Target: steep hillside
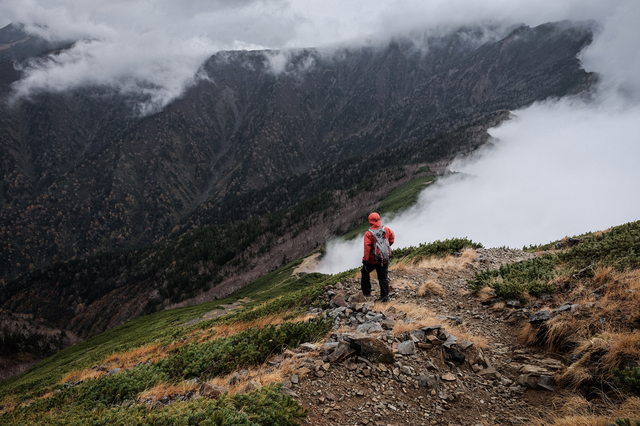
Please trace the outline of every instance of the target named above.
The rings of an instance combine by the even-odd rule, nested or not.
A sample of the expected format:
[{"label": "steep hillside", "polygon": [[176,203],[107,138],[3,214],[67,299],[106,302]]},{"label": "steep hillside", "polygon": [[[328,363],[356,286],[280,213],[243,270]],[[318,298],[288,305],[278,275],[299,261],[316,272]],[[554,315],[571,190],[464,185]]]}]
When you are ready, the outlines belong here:
[{"label": "steep hillside", "polygon": [[[422,164],[393,167],[395,163],[411,163],[428,159],[437,151],[437,158],[452,158],[454,154],[474,150],[487,140],[486,129],[506,118],[509,114],[503,111],[488,116],[424,144],[408,144],[362,161],[363,168],[345,162],[303,175],[294,181],[269,186],[266,191],[253,191],[235,200],[234,209],[239,217],[260,217],[225,226],[218,225],[220,211],[202,208],[190,216],[184,227],[175,228],[171,238],[137,249],[106,252],[32,271],[0,286],[0,305],[7,313],[0,320],[13,330],[16,315],[24,325],[19,332],[11,333],[11,343],[4,354],[20,358],[20,365],[25,367],[44,354],[52,353],[77,340],[90,337],[138,316],[166,308],[201,303],[225,297],[246,283],[321,246],[333,235],[357,229],[370,211],[396,212],[414,202],[419,191],[435,179],[429,167]],[[18,366],[6,363],[10,371],[17,371]],[[293,201],[297,206],[285,209]]]},{"label": "steep hillside", "polygon": [[[141,117],[134,112],[136,103],[145,99],[119,96],[107,88],[88,88],[58,94],[42,93],[11,105],[0,103],[0,278],[8,279],[16,274],[100,251],[142,246],[166,235],[204,202],[205,215],[215,214],[217,226],[264,215],[272,207],[261,204],[265,191],[278,187],[278,209],[286,209],[327,189],[315,185],[314,178],[341,161],[363,162],[385,149],[424,145],[432,152],[427,162],[439,161],[452,150],[442,152],[427,145],[437,136],[498,110],[514,109],[545,98],[583,92],[589,88],[592,77],[582,69],[575,55],[591,41],[591,32],[586,26],[559,23],[519,28],[501,40],[486,40],[479,29],[466,29],[426,41],[428,49],[400,39],[385,46],[347,50],[327,54],[312,50],[291,53],[289,65],[279,74],[273,70],[268,59],[282,52],[223,52],[209,59],[202,68],[202,78],[181,97],[156,115]],[[0,64],[1,96],[10,95],[10,84],[21,77],[11,59]],[[350,190],[354,180],[335,189]],[[18,65],[29,66],[24,58]]]},{"label": "steep hillside", "polygon": [[[626,306],[638,302],[637,255],[639,221],[525,251],[506,249],[486,249],[470,241],[455,239],[399,250],[390,269],[391,302],[375,304],[361,296],[356,269],[332,277],[296,272],[300,261],[270,273],[233,296],[236,310],[220,317],[214,304],[172,310],[144,317],[63,351],[20,376],[0,384],[1,424],[114,424],[236,424],[329,425],[362,424],[501,425],[510,424],[602,426],[632,424],[639,416],[638,373],[628,368],[640,365],[636,314]],[[544,285],[546,293],[502,297],[509,286]],[[496,289],[484,287],[485,280]]]}]

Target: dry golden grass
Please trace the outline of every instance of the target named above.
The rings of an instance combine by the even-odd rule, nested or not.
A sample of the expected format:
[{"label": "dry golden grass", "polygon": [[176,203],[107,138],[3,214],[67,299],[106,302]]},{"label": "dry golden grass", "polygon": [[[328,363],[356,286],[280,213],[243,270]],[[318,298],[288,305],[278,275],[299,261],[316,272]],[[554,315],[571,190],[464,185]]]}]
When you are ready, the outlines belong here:
[{"label": "dry golden grass", "polygon": [[121,353],[113,354],[106,359],[103,364],[113,365],[113,368],[119,367],[120,368],[127,368],[132,367],[141,362],[145,362],[149,361],[156,362],[166,356],[166,352],[161,352],[161,345],[157,344],[153,344],[149,345],[143,346],[132,351]]},{"label": "dry golden grass", "polygon": [[569,343],[572,344],[577,343],[588,337],[589,331],[584,322],[577,319],[573,316],[567,315],[563,315],[554,318],[547,322],[548,329],[545,338],[545,345],[548,350],[556,351],[561,349]]},{"label": "dry golden grass", "polygon": [[561,381],[568,387],[571,388],[576,389],[585,383],[593,379],[591,372],[590,373],[588,362],[590,357],[586,354],[578,361],[569,366],[558,378]]},{"label": "dry golden grass", "polygon": [[456,256],[434,257],[434,256],[423,259],[413,265],[415,266],[413,267],[439,269],[445,269],[462,270],[478,256],[476,250],[470,249],[466,249],[460,257]]},{"label": "dry golden grass", "polygon": [[443,287],[432,279],[423,282],[418,289],[417,294],[420,297],[424,297],[429,294],[440,296],[444,296],[445,292]]},{"label": "dry golden grass", "polygon": [[404,259],[401,259],[397,261],[392,261],[389,265],[389,270],[392,271],[409,271],[413,268],[413,264],[409,261]]},{"label": "dry golden grass", "polygon": [[198,383],[183,382],[178,384],[168,383],[161,383],[151,388],[144,391],[139,395],[139,399],[150,399],[157,400],[161,399],[165,396],[181,394],[183,395],[189,392],[194,392],[202,385]]},{"label": "dry golden grass", "polygon": [[[222,324],[216,325],[208,329],[206,333],[200,334],[197,332],[192,333],[191,336],[196,336],[196,341],[199,342],[211,341],[219,338],[232,336],[246,330],[254,328],[263,328],[272,325],[277,325],[284,322],[282,313],[279,315],[274,315],[258,319],[254,321],[246,322],[241,322],[229,324]],[[304,317],[308,319],[310,317]]]},{"label": "dry golden grass", "polygon": [[68,374],[64,376],[60,383],[74,382],[97,378],[101,377],[106,374],[106,372],[89,369],[90,370],[85,370],[78,372],[73,372]]},{"label": "dry golden grass", "polygon": [[486,301],[492,298],[494,296],[490,296],[490,293],[494,290],[490,287],[485,287],[480,290],[479,290],[477,294],[478,298],[482,301]]},{"label": "dry golden grass", "polygon": [[630,397],[623,402],[616,410],[616,417],[631,418],[633,417],[640,420],[640,397]]},{"label": "dry golden grass", "polygon": [[601,286],[608,283],[612,279],[613,273],[613,268],[609,266],[599,266],[595,271],[592,280],[596,286]]},{"label": "dry golden grass", "polygon": [[610,346],[608,351],[602,358],[600,362],[604,364],[602,368],[609,370],[613,368],[620,368],[624,358],[635,359],[640,359],[640,330],[635,330],[631,332],[622,332],[607,334],[603,335],[603,339],[607,340]]},{"label": "dry golden grass", "polygon": [[[538,419],[531,422],[531,426],[605,426],[613,423],[614,419],[619,418],[628,418],[632,420],[640,418],[640,398],[634,397],[629,398],[624,402],[617,406],[605,403],[605,407],[597,407],[583,398],[578,396],[574,396],[565,400],[564,404],[559,407],[554,407],[553,411],[546,413],[547,420]],[[598,400],[599,405],[603,404],[603,400]]]},{"label": "dry golden grass", "polygon": [[492,308],[493,311],[495,312],[499,312],[504,310],[506,305],[505,304],[504,302],[498,302],[500,303],[495,303]]},{"label": "dry golden grass", "polygon": [[518,336],[521,343],[522,343],[526,346],[534,346],[537,342],[537,329],[530,324],[531,323],[527,323],[522,328]]},{"label": "dry golden grass", "polygon": [[[133,367],[139,363],[145,363],[149,361],[156,362],[168,356],[168,352],[175,347],[180,346],[178,343],[173,343],[166,351],[160,351],[160,345],[156,344],[147,345],[128,352],[118,353],[111,355],[102,363],[110,368],[118,368],[125,369]],[[79,371],[71,372],[65,375],[59,383],[73,382],[102,377],[107,373],[92,369],[86,369]],[[40,398],[45,398],[45,395]]]},{"label": "dry golden grass", "polygon": [[[459,270],[463,269],[466,265],[470,263],[477,257],[477,253],[475,249],[465,249],[462,253],[460,257],[448,255],[443,257],[432,256],[416,261],[411,261],[403,259],[392,262],[389,267],[389,270],[396,271],[408,271],[417,268],[450,269]],[[355,276],[358,278],[359,274]]]}]

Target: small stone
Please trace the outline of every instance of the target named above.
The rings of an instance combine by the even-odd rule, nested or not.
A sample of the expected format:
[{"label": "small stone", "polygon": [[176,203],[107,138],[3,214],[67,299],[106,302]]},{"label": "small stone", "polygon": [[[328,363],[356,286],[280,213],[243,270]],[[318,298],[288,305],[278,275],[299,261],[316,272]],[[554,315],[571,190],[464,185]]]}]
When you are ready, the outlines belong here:
[{"label": "small stone", "polygon": [[435,375],[423,375],[419,377],[418,378],[418,383],[419,385],[428,389],[435,389],[437,386],[437,379]]},{"label": "small stone", "polygon": [[529,318],[529,322],[534,325],[537,325],[545,321],[552,319],[552,317],[551,313],[547,310],[542,310],[532,314]]},{"label": "small stone", "polygon": [[240,379],[240,375],[238,372],[234,372],[227,382],[228,385],[232,386],[236,384]]},{"label": "small stone", "polygon": [[456,377],[454,374],[450,373],[446,373],[441,376],[441,378],[442,380],[447,381],[456,381]]},{"label": "small stone", "polygon": [[107,375],[110,376],[118,373],[123,370],[120,368],[116,368],[108,370]]},{"label": "small stone", "polygon": [[464,351],[469,348],[473,346],[473,343],[467,340],[461,340],[457,342],[457,345],[460,350]]},{"label": "small stone", "polygon": [[554,314],[556,314],[571,310],[571,305],[569,304],[565,304],[556,309],[551,312]]},{"label": "small stone", "polygon": [[298,348],[305,352],[311,352],[316,351],[318,350],[317,346],[311,343],[302,343]]},{"label": "small stone", "polygon": [[416,348],[415,344],[412,340],[408,340],[403,342],[398,345],[398,353],[402,354],[403,355],[411,355],[415,354],[416,350]]},{"label": "small stone", "polygon": [[261,389],[262,385],[258,382],[254,381],[249,381],[243,388],[240,392],[243,394],[247,394]]},{"label": "small stone", "polygon": [[220,386],[208,384],[209,383],[204,383],[199,390],[199,394],[204,397],[211,399],[216,399],[228,390]]}]

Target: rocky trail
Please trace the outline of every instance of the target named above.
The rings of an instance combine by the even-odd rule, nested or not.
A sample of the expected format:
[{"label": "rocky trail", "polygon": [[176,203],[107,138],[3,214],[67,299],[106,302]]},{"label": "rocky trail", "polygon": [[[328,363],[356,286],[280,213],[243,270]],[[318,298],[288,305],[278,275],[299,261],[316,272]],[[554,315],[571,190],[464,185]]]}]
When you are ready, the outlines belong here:
[{"label": "rocky trail", "polygon": [[[362,297],[358,279],[350,279],[326,289],[324,297],[331,302],[328,310],[312,308],[310,314],[334,318],[334,328],[328,341],[316,345],[306,344],[269,362],[275,367],[291,358],[296,360],[297,369],[284,381],[285,390],[309,410],[308,425],[369,425],[519,425],[550,412],[553,402],[561,393],[554,385],[554,373],[563,368],[563,360],[534,348],[527,348],[518,342],[518,333],[533,312],[515,301],[502,301],[490,295],[479,297],[470,293],[467,282],[476,272],[531,258],[532,254],[510,249],[480,249],[451,264],[401,268],[389,271],[391,298],[389,303],[374,303]],[[430,281],[432,290],[421,296],[420,286]]]}]

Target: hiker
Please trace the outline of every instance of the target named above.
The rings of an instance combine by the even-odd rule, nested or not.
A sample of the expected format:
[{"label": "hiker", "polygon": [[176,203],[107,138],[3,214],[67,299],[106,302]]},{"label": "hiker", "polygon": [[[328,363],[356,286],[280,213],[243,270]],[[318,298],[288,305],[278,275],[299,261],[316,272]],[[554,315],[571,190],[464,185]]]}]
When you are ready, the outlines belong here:
[{"label": "hiker", "polygon": [[393,231],[387,227],[382,227],[380,216],[375,212],[370,214],[368,218],[371,228],[365,232],[364,239],[364,248],[363,265],[361,269],[362,276],[361,285],[362,292],[365,297],[371,296],[371,291],[370,272],[376,270],[379,282],[380,290],[380,296],[377,301],[387,302],[389,293],[388,272],[388,264],[391,252],[390,246],[393,245],[395,238]]}]

